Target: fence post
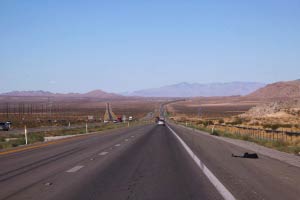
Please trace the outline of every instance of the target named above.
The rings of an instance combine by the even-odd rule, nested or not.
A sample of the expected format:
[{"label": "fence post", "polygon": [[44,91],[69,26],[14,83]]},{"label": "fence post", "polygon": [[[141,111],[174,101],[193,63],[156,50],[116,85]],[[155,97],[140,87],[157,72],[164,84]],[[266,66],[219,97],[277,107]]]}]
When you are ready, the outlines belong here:
[{"label": "fence post", "polygon": [[28,144],[27,131],[26,124],[24,128],[25,140],[25,144],[27,145]]}]

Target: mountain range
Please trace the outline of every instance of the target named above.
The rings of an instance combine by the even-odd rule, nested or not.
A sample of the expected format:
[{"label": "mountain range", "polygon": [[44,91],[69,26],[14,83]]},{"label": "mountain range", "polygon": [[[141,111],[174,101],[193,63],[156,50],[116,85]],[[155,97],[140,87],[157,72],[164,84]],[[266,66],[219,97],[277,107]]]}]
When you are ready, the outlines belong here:
[{"label": "mountain range", "polygon": [[24,97],[62,97],[69,98],[67,97],[82,98],[97,98],[110,99],[121,98],[122,96],[117,94],[105,92],[101,90],[94,90],[87,93],[63,93],[54,93],[46,91],[39,90],[37,91],[14,91],[0,94],[0,96],[5,96]]},{"label": "mountain range", "polygon": [[219,83],[204,84],[194,83],[187,83],[185,82],[177,84],[157,88],[141,90],[128,93],[118,94],[105,92],[101,90],[95,90],[85,93],[54,93],[46,91],[38,90],[40,91],[16,91],[5,93],[0,94],[0,96],[9,96],[20,97],[24,96],[33,97],[62,97],[66,98],[70,97],[81,98],[89,98],[112,99],[129,98],[134,96],[137,97],[204,97],[227,96],[243,96],[258,99],[256,98],[265,99],[300,98],[300,80],[293,80],[295,81],[278,82],[267,85],[263,83],[249,82],[241,82]]},{"label": "mountain range", "polygon": [[136,91],[129,93],[123,93],[123,95],[130,96],[153,97],[200,97],[200,96],[204,97],[221,96],[236,96],[240,95],[242,96],[247,95],[255,91],[260,88],[264,87],[266,84],[262,83],[250,82],[240,82],[218,83],[203,84],[195,83],[188,83],[184,82],[182,83],[165,86],[159,88],[155,88]]}]

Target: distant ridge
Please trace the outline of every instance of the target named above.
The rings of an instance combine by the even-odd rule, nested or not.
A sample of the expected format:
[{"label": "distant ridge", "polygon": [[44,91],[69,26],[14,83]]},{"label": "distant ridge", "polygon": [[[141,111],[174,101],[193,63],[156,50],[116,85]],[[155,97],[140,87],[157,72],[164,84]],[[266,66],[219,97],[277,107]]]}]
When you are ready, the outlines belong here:
[{"label": "distant ridge", "polygon": [[119,98],[123,96],[117,94],[105,92],[101,90],[95,90],[88,92],[89,93],[81,94],[81,96],[92,97],[97,98],[95,97],[100,98],[98,97],[105,98]]},{"label": "distant ridge", "polygon": [[37,91],[14,91],[0,94],[0,96],[5,96],[24,97],[66,97],[64,98],[73,97],[78,97],[97,98],[104,98],[108,99],[113,98],[120,98],[123,96],[116,94],[112,93],[108,93],[101,90],[94,90],[87,93],[79,94],[81,93],[66,93],[68,94],[60,93],[54,93],[47,91],[39,90]]},{"label": "distant ridge", "polygon": [[50,96],[59,95],[57,94],[46,91],[39,90],[37,91],[14,91],[6,93],[4,93],[0,94],[2,96]]},{"label": "distant ridge", "polygon": [[300,98],[300,81],[299,79],[294,81],[278,82],[270,84],[254,92],[247,96],[248,97],[252,98],[273,99],[280,98],[278,99],[289,98]]},{"label": "distant ridge", "polygon": [[262,83],[250,82],[240,82],[218,83],[204,84],[183,82],[181,83],[157,88],[142,90],[137,91],[129,93],[124,93],[124,95],[131,96],[154,97],[198,97],[203,96],[201,97],[223,96],[230,96],[247,95],[255,91],[260,88],[264,87],[266,84]]}]

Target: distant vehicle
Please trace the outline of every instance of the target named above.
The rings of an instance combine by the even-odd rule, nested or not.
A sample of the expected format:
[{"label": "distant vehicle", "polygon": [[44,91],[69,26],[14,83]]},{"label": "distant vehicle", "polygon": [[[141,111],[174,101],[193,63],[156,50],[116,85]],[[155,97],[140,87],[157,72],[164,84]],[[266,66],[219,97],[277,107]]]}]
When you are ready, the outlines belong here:
[{"label": "distant vehicle", "polygon": [[118,123],[120,121],[117,120],[113,120],[113,123]]},{"label": "distant vehicle", "polygon": [[123,122],[122,117],[118,117],[117,120],[119,122]]},{"label": "distant vehicle", "polygon": [[133,120],[133,117],[131,116],[129,116],[128,120],[131,121]]},{"label": "distant vehicle", "polygon": [[104,120],[105,125],[106,123],[110,123],[108,122],[110,121]]},{"label": "distant vehicle", "polygon": [[9,131],[11,123],[12,122],[0,122],[0,129],[4,130],[5,131]]},{"label": "distant vehicle", "polygon": [[158,120],[157,125],[160,125],[165,126],[165,121],[163,120]]}]

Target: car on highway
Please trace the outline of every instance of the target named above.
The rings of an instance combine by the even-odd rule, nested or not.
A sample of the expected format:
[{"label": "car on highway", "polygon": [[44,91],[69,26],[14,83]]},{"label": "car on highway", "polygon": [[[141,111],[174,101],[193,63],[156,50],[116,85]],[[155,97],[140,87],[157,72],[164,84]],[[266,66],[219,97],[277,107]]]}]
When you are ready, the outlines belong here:
[{"label": "car on highway", "polygon": [[12,122],[0,122],[0,130],[7,131],[9,131],[11,123]]},{"label": "car on highway", "polygon": [[157,125],[164,126],[165,126],[165,121],[163,120],[158,120]]}]

